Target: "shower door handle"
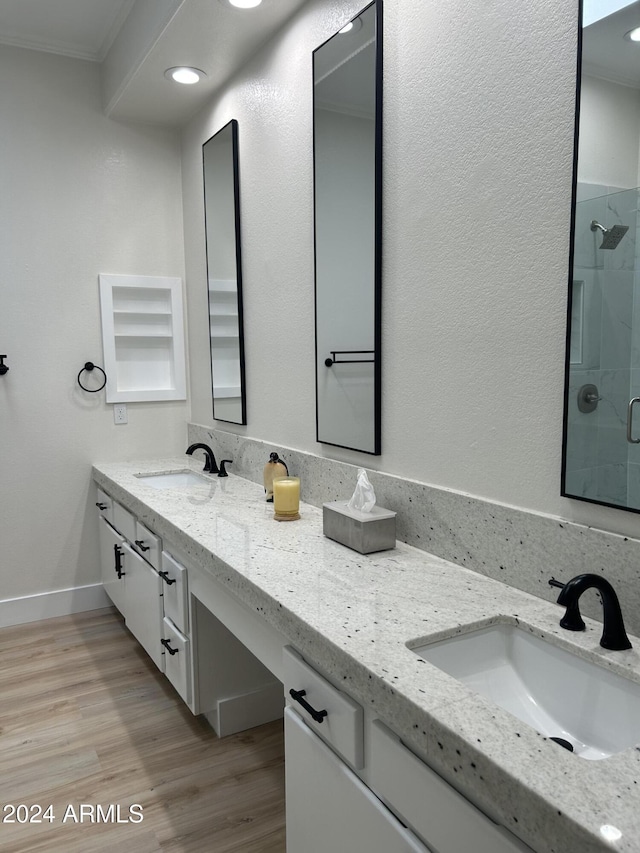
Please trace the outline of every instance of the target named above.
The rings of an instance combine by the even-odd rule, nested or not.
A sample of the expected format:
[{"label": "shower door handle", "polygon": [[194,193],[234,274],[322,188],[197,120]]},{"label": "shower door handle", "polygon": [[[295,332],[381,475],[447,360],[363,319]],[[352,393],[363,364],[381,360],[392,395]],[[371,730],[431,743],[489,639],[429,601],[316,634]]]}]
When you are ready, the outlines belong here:
[{"label": "shower door handle", "polygon": [[633,438],[632,435],[633,409],[634,404],[640,402],[640,397],[634,397],[629,401],[627,413],[627,442],[635,444],[640,442],[640,438]]}]

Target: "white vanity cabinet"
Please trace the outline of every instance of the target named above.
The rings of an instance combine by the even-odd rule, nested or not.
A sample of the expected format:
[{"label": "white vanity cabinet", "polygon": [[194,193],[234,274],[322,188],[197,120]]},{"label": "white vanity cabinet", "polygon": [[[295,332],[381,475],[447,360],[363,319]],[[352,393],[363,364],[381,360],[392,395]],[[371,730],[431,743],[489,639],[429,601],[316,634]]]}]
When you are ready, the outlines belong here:
[{"label": "white vanity cabinet", "polygon": [[324,853],[328,850],[348,850],[354,853],[429,853],[429,849],[411,833],[353,771],[364,767],[364,720],[361,706],[322,677],[293,648],[285,647],[283,653],[285,697],[288,704],[285,710],[285,748],[287,853]]},{"label": "white vanity cabinet", "polygon": [[[106,592],[125,619],[125,624],[160,670],[165,672],[187,704],[191,702],[191,658],[189,640],[170,620],[175,617],[182,631],[187,631],[187,594],[186,571],[162,551],[162,540],[141,523],[125,508],[101,490],[98,495],[100,556],[102,582]],[[169,613],[164,612],[165,596],[169,603]]]},{"label": "white vanity cabinet", "polygon": [[286,707],[285,714],[285,749],[287,821],[287,853],[324,853],[328,850],[348,850],[354,853],[404,853],[408,851],[447,853],[532,853],[531,849],[484,814],[402,744],[399,738],[377,719],[364,711],[357,702],[333,685],[291,647],[282,650]]},{"label": "white vanity cabinet", "polygon": [[346,850],[352,853],[430,853],[429,849],[414,836],[327,745],[315,734],[291,707],[285,709],[286,793],[286,853],[323,853]]},{"label": "white vanity cabinet", "polygon": [[159,669],[163,670],[163,649],[160,641],[162,626],[162,581],[157,572],[132,548],[123,535],[108,523],[105,518],[99,518],[100,559],[102,582],[106,592],[123,616],[127,627],[145,649]]}]

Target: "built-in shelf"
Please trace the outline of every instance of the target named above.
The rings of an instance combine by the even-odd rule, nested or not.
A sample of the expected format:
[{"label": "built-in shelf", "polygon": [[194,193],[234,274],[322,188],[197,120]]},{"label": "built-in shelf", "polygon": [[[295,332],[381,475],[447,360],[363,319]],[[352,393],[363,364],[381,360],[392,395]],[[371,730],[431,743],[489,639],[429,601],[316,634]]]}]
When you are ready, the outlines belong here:
[{"label": "built-in shelf", "polygon": [[107,375],[106,402],[124,402],[186,399],[186,383],[181,279],[168,277],[113,275],[101,274],[99,278],[102,319],[104,360]]},{"label": "built-in shelf", "polygon": [[167,316],[170,317],[173,313],[169,310],[155,310],[143,311],[124,309],[113,309],[114,316],[124,315],[129,317],[136,316],[143,318],[149,317],[153,315]]},{"label": "built-in shelf", "polygon": [[173,339],[173,334],[167,334],[151,331],[143,334],[141,333],[120,333],[116,332],[115,335],[116,339],[121,338],[125,339],[144,340],[151,338],[163,338],[169,340]]}]

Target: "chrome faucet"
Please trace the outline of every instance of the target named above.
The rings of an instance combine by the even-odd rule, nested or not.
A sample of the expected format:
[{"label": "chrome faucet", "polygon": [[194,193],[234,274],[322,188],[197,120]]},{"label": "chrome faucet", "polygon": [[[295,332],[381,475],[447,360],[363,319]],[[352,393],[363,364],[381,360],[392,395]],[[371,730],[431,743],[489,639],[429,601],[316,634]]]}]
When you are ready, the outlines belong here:
[{"label": "chrome faucet", "polygon": [[604,577],[594,574],[582,574],[575,577],[565,584],[560,592],[557,602],[567,608],[565,615],[560,622],[561,627],[573,631],[585,630],[585,624],[581,618],[578,603],[580,596],[589,588],[596,588],[601,594],[603,609],[603,631],[600,643],[602,647],[612,650],[622,650],[631,648],[625,629],[621,610],[618,598],[611,584]]},{"label": "chrome faucet", "polygon": [[196,449],[202,449],[206,456],[205,464],[203,469],[205,472],[218,473],[218,468],[213,451],[211,449],[208,445],[201,443],[194,443],[187,448],[186,453],[191,456]]}]

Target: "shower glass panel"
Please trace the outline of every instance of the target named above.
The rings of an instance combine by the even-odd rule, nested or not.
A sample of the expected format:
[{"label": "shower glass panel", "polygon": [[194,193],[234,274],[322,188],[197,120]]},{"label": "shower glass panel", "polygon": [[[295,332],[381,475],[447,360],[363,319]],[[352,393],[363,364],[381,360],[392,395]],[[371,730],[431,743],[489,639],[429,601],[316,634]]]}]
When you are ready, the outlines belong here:
[{"label": "shower glass panel", "polygon": [[576,104],[576,135],[571,255],[569,266],[569,302],[566,356],[562,495],[640,513],[640,398],[640,362],[640,265],[638,236],[640,188],[640,50],[629,34],[640,25],[640,0],[605,3],[594,0],[579,0],[580,58]]},{"label": "shower glass panel", "polygon": [[[574,247],[568,368],[565,457],[563,495],[636,510],[640,509],[640,445],[627,441],[629,400],[640,395],[640,261],[636,255],[639,188],[621,190],[578,181],[576,195]],[[633,430],[640,438],[640,407]]]}]

